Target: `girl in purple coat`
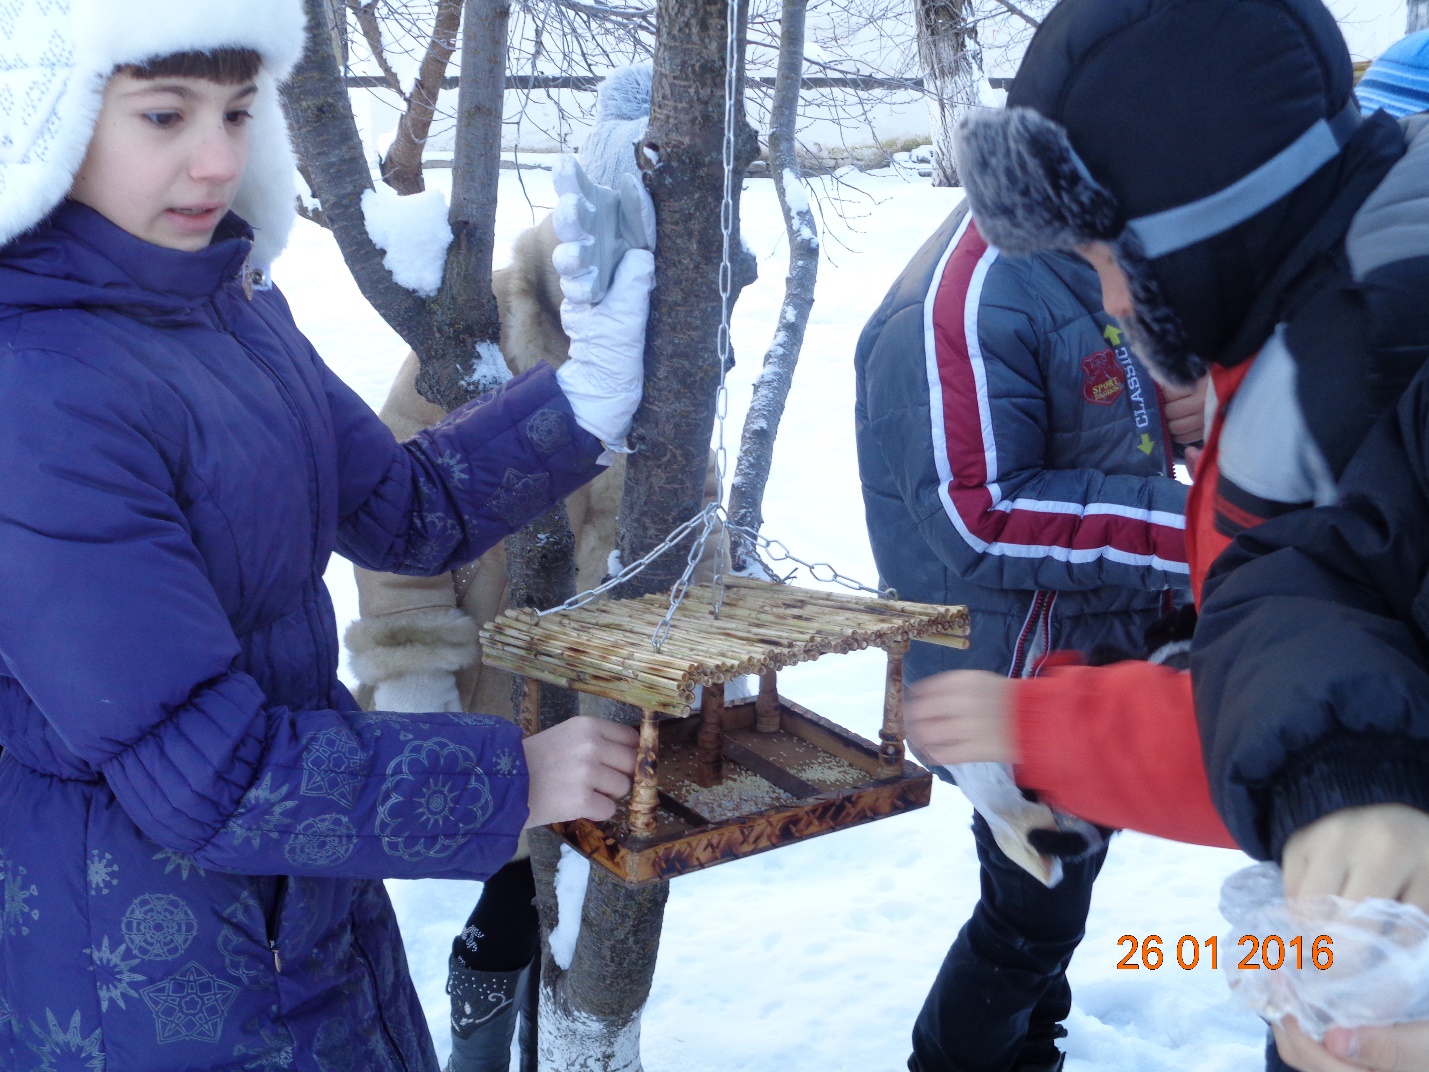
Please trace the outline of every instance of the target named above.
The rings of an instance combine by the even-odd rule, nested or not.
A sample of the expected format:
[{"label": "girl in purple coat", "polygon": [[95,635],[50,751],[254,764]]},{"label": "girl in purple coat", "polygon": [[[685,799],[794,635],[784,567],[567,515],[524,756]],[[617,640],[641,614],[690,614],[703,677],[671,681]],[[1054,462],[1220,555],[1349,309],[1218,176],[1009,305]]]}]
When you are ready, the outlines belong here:
[{"label": "girl in purple coat", "polygon": [[299,0],[21,0],[0,6],[0,712],[0,1069],[176,1070],[238,1069],[435,1072],[436,1060],[381,879],[388,876],[485,878],[510,858],[522,827],[581,816],[607,818],[631,782],[633,731],[583,718],[523,741],[511,723],[487,715],[362,713],[337,678],[339,644],[322,575],[333,550],[372,570],[445,572],[469,560],[600,472],[602,442],[622,439],[638,400],[650,253],[629,252],[560,377],[543,365],[402,446],[311,349],[267,275],[291,220],[293,166],[276,90],[303,45]]}]

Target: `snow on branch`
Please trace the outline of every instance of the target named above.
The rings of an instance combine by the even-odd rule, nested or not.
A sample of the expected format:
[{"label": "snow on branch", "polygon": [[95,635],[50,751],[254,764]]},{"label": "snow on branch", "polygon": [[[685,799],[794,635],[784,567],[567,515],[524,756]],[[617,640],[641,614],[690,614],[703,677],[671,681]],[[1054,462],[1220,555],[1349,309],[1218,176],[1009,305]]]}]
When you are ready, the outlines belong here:
[{"label": "snow on branch", "polygon": [[434,190],[403,196],[387,185],[379,185],[362,194],[362,206],[368,235],[377,247],[386,252],[382,262],[398,284],[425,298],[433,297],[440,291],[448,250],[453,239],[446,199],[440,191]]}]

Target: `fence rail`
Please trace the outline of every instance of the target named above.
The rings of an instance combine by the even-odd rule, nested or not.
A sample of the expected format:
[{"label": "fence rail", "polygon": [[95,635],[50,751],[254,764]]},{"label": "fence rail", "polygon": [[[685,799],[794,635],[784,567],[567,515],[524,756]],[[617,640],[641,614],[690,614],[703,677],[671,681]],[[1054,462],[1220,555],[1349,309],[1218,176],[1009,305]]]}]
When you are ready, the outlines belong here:
[{"label": "fence rail", "polygon": [[[924,87],[923,78],[898,79],[873,76],[806,76],[801,83],[803,89],[884,89],[922,92]],[[594,91],[602,79],[596,76],[549,75],[515,75],[506,77],[506,91],[559,90]],[[383,76],[355,75],[346,77],[345,82],[348,88],[391,88]],[[1009,89],[1013,79],[1006,77],[989,77],[988,82],[993,89]],[[461,82],[459,76],[443,77],[442,88],[446,90],[457,88]],[[775,81],[773,77],[760,76],[750,80],[771,89]]]}]

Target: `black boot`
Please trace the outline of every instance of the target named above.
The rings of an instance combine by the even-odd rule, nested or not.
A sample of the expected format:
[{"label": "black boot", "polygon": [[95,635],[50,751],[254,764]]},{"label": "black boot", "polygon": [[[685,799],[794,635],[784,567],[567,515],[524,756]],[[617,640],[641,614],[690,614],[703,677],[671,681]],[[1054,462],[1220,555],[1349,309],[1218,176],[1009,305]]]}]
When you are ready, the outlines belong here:
[{"label": "black boot", "polygon": [[455,957],[450,959],[447,991],[451,998],[452,1052],[446,1072],[509,1072],[511,1046],[516,1024],[518,981],[523,971],[492,972],[472,970]]},{"label": "black boot", "polygon": [[538,955],[525,970],[518,986],[518,1008],[520,1019],[520,1049],[521,1057],[520,1072],[538,1072],[538,1015],[540,992],[540,959]]}]

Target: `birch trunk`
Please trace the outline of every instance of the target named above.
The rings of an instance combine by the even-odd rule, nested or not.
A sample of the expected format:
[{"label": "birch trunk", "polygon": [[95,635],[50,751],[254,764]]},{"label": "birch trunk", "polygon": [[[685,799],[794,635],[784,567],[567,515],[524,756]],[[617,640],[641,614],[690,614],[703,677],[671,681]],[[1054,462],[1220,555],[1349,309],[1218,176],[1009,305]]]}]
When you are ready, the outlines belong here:
[{"label": "birch trunk", "polygon": [[1407,20],[1406,33],[1412,33],[1429,28],[1429,0],[1407,0]]},{"label": "birch trunk", "polygon": [[[769,147],[770,163],[784,219],[789,247],[789,265],[778,323],[763,365],[744,424],[737,463],[730,489],[730,515],[732,523],[757,532],[763,527],[762,502],[772,463],[774,445],[813,304],[820,249],[817,227],[796,155],[797,120],[802,78],[807,0],[783,0],[780,49],[773,99]],[[731,547],[735,571],[750,569],[758,559],[750,547],[736,539]]]},{"label": "birch trunk", "polygon": [[935,186],[960,186],[952,151],[954,129],[968,108],[981,102],[981,56],[971,0],[917,0],[917,43],[924,74],[925,99],[929,112],[934,151],[933,178]]}]

